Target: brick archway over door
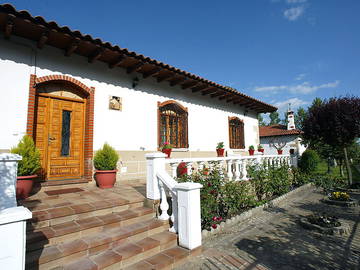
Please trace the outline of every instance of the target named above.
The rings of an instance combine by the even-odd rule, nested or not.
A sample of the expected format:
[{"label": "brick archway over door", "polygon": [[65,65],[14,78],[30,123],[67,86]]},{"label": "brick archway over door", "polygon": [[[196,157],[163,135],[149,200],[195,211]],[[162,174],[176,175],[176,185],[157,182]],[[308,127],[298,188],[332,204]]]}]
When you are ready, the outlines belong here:
[{"label": "brick archway over door", "polygon": [[84,84],[77,80],[69,76],[63,75],[52,75],[40,77],[36,77],[33,73],[30,77],[29,94],[28,104],[27,127],[26,133],[33,137],[34,133],[35,109],[36,90],[37,86],[44,83],[53,82],[66,82],[76,87],[82,91],[86,96],[86,101],[85,125],[84,148],[84,180],[88,181],[92,181],[92,169],[93,147],[93,138],[94,116],[94,101],[95,87],[88,87]]}]

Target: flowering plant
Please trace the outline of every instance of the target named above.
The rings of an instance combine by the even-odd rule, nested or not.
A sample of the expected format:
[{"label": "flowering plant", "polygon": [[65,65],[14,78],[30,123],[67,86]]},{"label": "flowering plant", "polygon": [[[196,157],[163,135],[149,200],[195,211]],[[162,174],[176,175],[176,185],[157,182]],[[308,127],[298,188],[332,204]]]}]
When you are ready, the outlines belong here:
[{"label": "flowering plant", "polygon": [[335,200],[345,201],[349,201],[350,199],[350,197],[348,193],[344,192],[332,192],[330,195],[330,199]]},{"label": "flowering plant", "polygon": [[166,142],[165,142],[162,148],[163,149],[172,149],[172,145],[170,143]]},{"label": "flowering plant", "polygon": [[216,148],[219,149],[224,149],[224,142],[220,142],[218,143]]}]

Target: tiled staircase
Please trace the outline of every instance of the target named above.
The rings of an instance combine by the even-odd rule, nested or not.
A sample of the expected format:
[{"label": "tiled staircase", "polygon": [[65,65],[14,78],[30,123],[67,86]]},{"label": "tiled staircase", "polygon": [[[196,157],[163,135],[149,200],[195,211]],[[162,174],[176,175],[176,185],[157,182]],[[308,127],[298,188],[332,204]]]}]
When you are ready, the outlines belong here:
[{"label": "tiled staircase", "polygon": [[155,214],[152,208],[144,207],[144,197],[133,189],[124,186],[115,188],[111,190],[87,189],[81,192],[51,196],[44,195],[31,198],[22,203],[33,212],[33,218],[27,226],[26,261],[26,269],[74,269],[79,270],[100,269],[171,269],[184,262],[189,255],[193,255],[199,251],[192,252],[177,245],[177,235],[168,231],[169,224],[154,218]]}]

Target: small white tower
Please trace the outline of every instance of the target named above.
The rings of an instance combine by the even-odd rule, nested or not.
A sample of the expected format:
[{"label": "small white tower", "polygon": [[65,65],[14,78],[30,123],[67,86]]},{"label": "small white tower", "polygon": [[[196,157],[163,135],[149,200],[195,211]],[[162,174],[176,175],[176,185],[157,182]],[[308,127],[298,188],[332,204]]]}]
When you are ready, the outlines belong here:
[{"label": "small white tower", "polygon": [[289,102],[289,108],[287,114],[287,130],[294,130],[295,128],[294,112],[291,110],[290,105],[291,105]]}]

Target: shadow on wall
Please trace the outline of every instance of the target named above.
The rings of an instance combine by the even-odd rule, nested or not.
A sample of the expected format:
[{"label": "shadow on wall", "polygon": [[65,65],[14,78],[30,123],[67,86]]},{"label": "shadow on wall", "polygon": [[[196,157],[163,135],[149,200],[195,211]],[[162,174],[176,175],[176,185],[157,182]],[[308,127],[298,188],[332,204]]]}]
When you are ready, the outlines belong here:
[{"label": "shadow on wall", "polygon": [[324,235],[303,229],[297,222],[299,218],[305,215],[291,213],[283,209],[274,212],[282,212],[282,216],[285,220],[267,223],[265,228],[256,228],[262,231],[250,239],[246,237],[235,243],[236,247],[252,256],[256,261],[271,269],[342,269],[358,269],[360,258],[360,253],[359,248],[353,248],[360,245],[356,242],[360,232],[358,210],[352,210],[334,206],[330,210],[328,205],[320,203],[302,203],[293,207],[299,210],[307,210],[313,212],[329,212],[349,222],[351,226],[351,231],[350,235],[344,236],[338,236]]},{"label": "shadow on wall", "polygon": [[[170,87],[167,81],[157,83],[155,78],[151,78],[143,79],[141,74],[137,73],[131,74],[126,74],[125,68],[119,68],[109,69],[106,63],[96,62],[92,64],[88,63],[87,58],[82,56],[74,55],[70,57],[65,57],[62,51],[56,48],[46,47],[41,50],[36,49],[36,43],[17,37],[11,37],[10,41],[5,39],[0,40],[0,45],[2,49],[0,52],[0,60],[11,61],[19,64],[23,64],[31,66],[36,62],[37,71],[42,70],[41,74],[37,76],[49,75],[55,73],[65,74],[80,78],[86,85],[98,87],[90,81],[95,81],[101,84],[106,84],[117,87],[132,89],[132,78],[137,77],[141,79],[135,91],[143,92],[149,94],[163,96],[168,98],[199,105],[236,114],[247,114],[256,117],[256,112],[247,112],[239,106],[234,104],[224,102],[215,104],[213,99],[208,96],[204,96],[200,93],[191,93],[191,89],[182,90],[180,86],[176,86]],[[19,44],[16,47],[12,41]],[[43,70],[48,70],[49,72],[45,74]],[[34,62],[35,55],[36,51],[36,60]],[[191,96],[187,95],[190,91]],[[30,45],[33,49],[29,49]]]}]

